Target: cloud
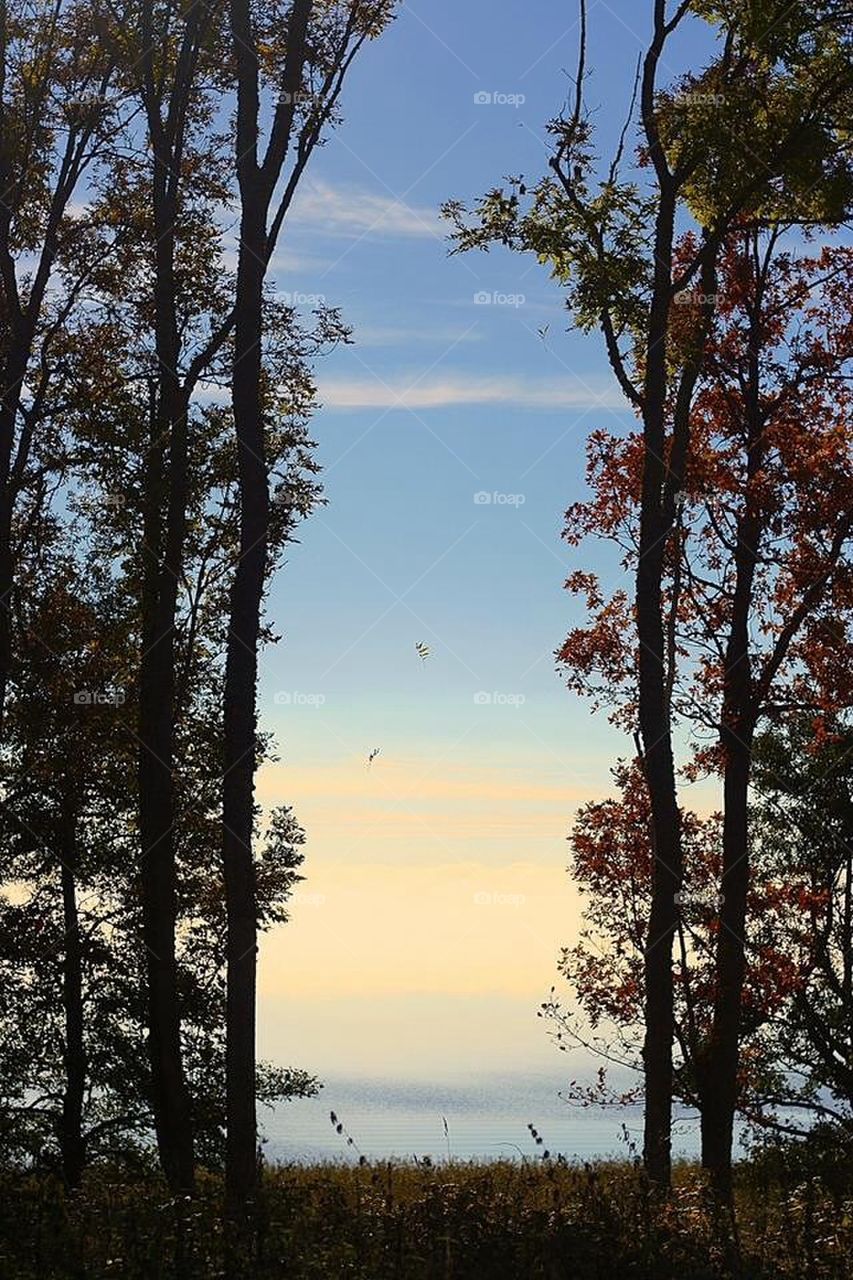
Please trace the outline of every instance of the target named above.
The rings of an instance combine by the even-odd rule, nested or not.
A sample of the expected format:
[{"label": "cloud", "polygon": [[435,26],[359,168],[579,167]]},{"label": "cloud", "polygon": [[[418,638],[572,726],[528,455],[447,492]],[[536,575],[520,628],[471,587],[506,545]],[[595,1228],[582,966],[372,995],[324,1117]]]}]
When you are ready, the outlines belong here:
[{"label": "cloud", "polygon": [[[283,272],[290,276],[295,274],[321,276],[332,264],[331,259],[322,257],[316,254],[279,244],[270,260],[270,273],[272,277]],[[229,271],[236,272],[239,258],[236,240],[222,251],[222,266]]]},{"label": "cloud", "polygon": [[448,375],[442,377],[382,380],[378,378],[332,379],[321,382],[320,395],[324,408],[344,411],[399,408],[417,411],[463,405],[499,405],[529,409],[560,410],[583,410],[599,408],[627,411],[626,401],[614,383],[596,377],[532,382],[513,377]]},{"label": "cloud", "polygon": [[366,235],[389,237],[441,237],[446,233],[437,211],[431,207],[413,205],[389,195],[353,187],[336,188],[324,183],[315,182],[301,190],[294,203],[291,219],[301,225],[310,224],[315,232],[328,235],[359,237]]},{"label": "cloud", "polygon": [[484,341],[484,334],[470,329],[466,331],[447,327],[419,327],[366,325],[355,323],[355,343],[358,348],[371,347],[380,348],[405,346],[412,344],[428,344],[455,345]]},{"label": "cloud", "polygon": [[481,801],[490,806],[498,802],[509,804],[527,803],[537,807],[547,802],[563,805],[589,797],[588,788],[578,792],[576,785],[564,776],[557,783],[540,779],[536,767],[464,765],[450,759],[433,766],[419,759],[383,759],[367,771],[366,756],[312,766],[267,764],[258,777],[267,799],[281,792],[321,798],[327,803],[333,797],[349,799],[365,796],[368,791],[395,801],[450,800]]},{"label": "cloud", "polygon": [[313,853],[329,857],[363,857],[367,855],[399,865],[429,865],[437,859],[461,862],[486,855],[495,863],[505,865],[525,851],[534,858],[557,848],[562,866],[566,833],[573,812],[584,802],[600,796],[601,789],[580,776],[539,777],[537,768],[463,765],[456,760],[410,761],[380,760],[368,771],[366,757],[311,766],[270,763],[260,771],[257,798],[268,809],[285,801],[292,805],[309,834]]}]

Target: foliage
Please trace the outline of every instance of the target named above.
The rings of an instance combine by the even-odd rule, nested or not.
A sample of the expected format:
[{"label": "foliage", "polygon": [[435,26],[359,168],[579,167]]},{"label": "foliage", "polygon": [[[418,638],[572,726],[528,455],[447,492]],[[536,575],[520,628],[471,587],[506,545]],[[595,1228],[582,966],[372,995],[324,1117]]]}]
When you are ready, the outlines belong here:
[{"label": "foliage", "polygon": [[[583,922],[579,942],[563,950],[559,967],[572,998],[566,1005],[554,991],[541,1010],[559,1047],[566,1052],[580,1044],[617,1071],[601,1070],[594,1085],[573,1082],[567,1095],[576,1105],[626,1105],[642,1096],[639,1087],[617,1088],[610,1077],[641,1072],[644,989],[643,961],[650,909],[653,861],[650,804],[638,760],[613,770],[618,796],[581,807],[570,835],[573,857],[569,870],[583,897]],[[790,1019],[792,1003],[805,997],[813,971],[811,918],[825,908],[826,894],[806,868],[780,858],[771,843],[755,835],[749,917],[756,922],[750,940],[742,1032],[741,1109],[756,1117],[761,1100],[771,1096],[792,1098],[778,1028]],[[685,877],[679,897],[679,924],[674,967],[676,1038],[675,1094],[690,1109],[703,1104],[696,1074],[711,1031],[714,983],[714,947],[717,930],[721,815],[682,814],[685,849]]]},{"label": "foliage", "polygon": [[[777,232],[733,235],[720,256],[715,313],[696,390],[671,543],[664,561],[665,681],[672,722],[681,726],[687,780],[724,774],[731,757],[726,732],[746,742],[758,724],[782,734],[766,741],[748,854],[745,945],[737,1103],[757,1123],[774,1123],[775,1109],[789,1104],[806,1114],[848,1112],[850,911],[844,911],[846,835],[826,815],[845,813],[846,775],[831,770],[844,753],[835,740],[839,709],[852,705],[851,525],[853,430],[848,385],[853,350],[849,303],[853,258],[844,246],[794,254]],[[586,895],[584,932],[560,963],[577,1010],[554,995],[544,1008],[561,1045],[581,1042],[612,1063],[640,1070],[654,864],[651,813],[642,760],[615,770],[619,797],[581,809],[572,832],[572,875]],[[683,874],[675,905],[675,1095],[690,1106],[706,1106],[720,935],[724,895],[733,883],[722,874],[723,814],[703,818],[682,809]],[[637,723],[638,672],[631,602],[620,584],[608,589],[605,576],[578,569],[566,585],[583,602],[584,622],[570,633],[557,656],[570,688],[610,707],[613,721],[630,732]],[[639,558],[644,442],[639,432],[597,431],[589,438],[587,475],[591,494],[568,511],[565,538],[575,548],[593,538],[613,546],[623,570],[634,574]],[[673,305],[672,348],[678,363],[700,318],[702,305],[689,290]],[[620,1101],[637,1093],[612,1092],[604,1075],[595,1089],[576,1089],[578,1101]],[[730,709],[732,668],[745,671],[745,693],[734,717]],[[734,664],[729,641],[741,618],[748,634],[747,652]],[[689,235],[678,248],[676,268],[696,253]]]},{"label": "foliage", "polygon": [[805,882],[809,888],[801,909],[809,942],[808,961],[803,982],[774,1024],[779,1059],[786,1065],[780,1088],[757,1100],[762,1122],[800,1133],[815,1116],[824,1123],[824,1138],[836,1126],[836,1151],[853,1130],[853,1074],[851,1070],[851,1039],[853,1032],[853,795],[851,780],[853,732],[844,720],[821,723],[818,735],[807,719],[765,733],[758,743],[752,816],[754,837],[778,876]]},{"label": "foliage", "polygon": [[[717,288],[717,314],[697,391],[683,487],[679,493],[677,534],[665,565],[665,602],[668,619],[667,677],[675,716],[697,727],[695,762],[698,768],[714,768],[726,657],[725,640],[732,617],[740,528],[747,512],[756,526],[749,546],[759,557],[751,589],[751,691],[762,714],[792,706],[818,713],[849,703],[853,690],[849,685],[853,588],[849,555],[853,413],[848,390],[853,338],[848,300],[853,277],[853,254],[841,246],[803,257],[784,248],[777,237],[733,236],[722,259]],[[570,687],[612,705],[615,720],[631,729],[635,723],[636,675],[630,604],[620,587],[608,593],[599,577],[579,569],[566,585],[585,602],[588,621],[569,635],[558,656]],[[592,494],[567,512],[565,538],[575,548],[591,537],[614,545],[626,570],[635,570],[638,550],[643,449],[640,434],[596,430],[588,442],[587,478]],[[689,290],[675,304],[675,339],[683,344],[697,321],[698,300]],[[760,407],[759,440],[750,441],[748,396],[752,382]],[[693,256],[691,237],[680,246],[680,261]]]},{"label": "foliage", "polygon": [[[676,1167],[673,1199],[662,1206],[636,1168],[621,1164],[571,1165],[539,1160],[530,1164],[402,1164],[290,1166],[268,1170],[263,1183],[260,1250],[252,1273],[261,1280],[282,1275],[284,1257],[293,1280],[335,1276],[363,1280],[429,1280],[531,1277],[600,1280],[615,1274],[639,1280],[723,1280],[732,1274],[725,1261],[724,1229],[715,1216],[702,1177],[692,1166]],[[162,1184],[149,1174],[136,1174],[132,1182],[114,1169],[90,1178],[80,1194],[66,1198],[58,1184],[32,1179],[5,1180],[0,1189],[0,1262],[20,1280],[58,1280],[84,1273],[93,1280],[120,1274],[128,1280],[205,1280],[221,1273],[222,1243],[218,1214],[222,1186],[206,1177],[194,1203],[168,1201]],[[849,1175],[829,1190],[787,1157],[764,1152],[753,1165],[738,1166],[736,1195],[740,1209],[744,1275],[753,1280],[845,1280],[853,1274]]]},{"label": "foliage", "polygon": [[[175,451],[158,429],[165,377],[155,360],[159,261],[153,195],[164,170],[147,138],[175,70],[188,13],[145,3],[119,10],[81,3],[4,5],[4,219],[0,219],[4,274],[0,342],[9,380],[21,397],[8,431],[11,476],[0,489],[8,502],[14,565],[11,660],[2,755],[0,950],[0,1114],[6,1163],[57,1169],[63,1113],[68,1111],[69,958],[79,945],[83,1138],[88,1160],[138,1153],[149,1138],[152,1093],[146,1040],[138,817],[139,689],[148,518],[165,525],[170,508],[168,479]],[[238,555],[237,450],[226,390],[233,351],[229,317],[235,285],[228,225],[231,76],[223,5],[208,6],[181,121],[183,146],[173,231],[179,353],[174,374],[187,394],[186,538],[179,578],[174,640],[177,703],[175,769],[179,994],[200,1159],[213,1166],[221,1159],[224,1094],[224,911],[220,845],[223,678],[228,596]],[[311,362],[349,335],[334,308],[303,314],[270,291],[263,301],[262,409],[272,494],[267,581],[303,521],[322,500],[309,422],[317,397]],[[256,811],[258,923],[263,930],[287,920],[286,901],[298,879],[305,836],[291,810]],[[356,29],[371,38],[387,5],[319,5],[311,72],[322,82],[334,36],[341,37],[353,8]],[[317,1083],[303,1071],[259,1065],[258,1096],[265,1103],[313,1092]],[[256,762],[271,758],[275,744],[259,731]],[[11,359],[27,347],[32,373],[24,379]],[[283,20],[280,5],[258,18],[272,27]],[[308,119],[318,106],[307,92],[299,108]],[[145,22],[155,23],[160,39],[145,39]],[[24,343],[20,308],[33,320]],[[68,895],[79,922],[69,929]],[[264,625],[262,644],[277,637]]]}]

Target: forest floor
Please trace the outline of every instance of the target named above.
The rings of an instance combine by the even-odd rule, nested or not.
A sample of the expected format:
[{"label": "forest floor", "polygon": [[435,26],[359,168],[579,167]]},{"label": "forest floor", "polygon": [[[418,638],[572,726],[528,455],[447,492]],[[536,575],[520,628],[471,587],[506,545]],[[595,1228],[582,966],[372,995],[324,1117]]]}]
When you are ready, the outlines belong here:
[{"label": "forest floor", "polygon": [[[401,1164],[285,1166],[266,1171],[259,1220],[259,1256],[245,1270],[252,1279],[458,1280],[713,1280],[738,1274],[742,1280],[849,1280],[853,1275],[853,1195],[848,1178],[790,1172],[766,1161],[738,1166],[737,1195],[740,1269],[733,1258],[731,1235],[716,1218],[698,1169],[679,1166],[672,1198],[660,1206],[637,1170],[624,1164],[568,1165],[545,1160],[534,1163]],[[51,1178],[0,1174],[0,1276],[5,1280],[108,1280],[210,1280],[223,1274],[219,1179],[202,1177],[197,1198],[190,1203],[171,1202],[155,1175],[118,1176],[114,1170],[91,1173],[83,1190],[69,1195]]]}]

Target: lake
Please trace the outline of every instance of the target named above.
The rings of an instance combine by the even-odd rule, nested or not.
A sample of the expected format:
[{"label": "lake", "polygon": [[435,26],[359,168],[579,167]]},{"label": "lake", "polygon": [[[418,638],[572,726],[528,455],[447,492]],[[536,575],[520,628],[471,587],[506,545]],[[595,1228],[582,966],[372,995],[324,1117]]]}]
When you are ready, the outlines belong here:
[{"label": "lake", "polygon": [[[642,1114],[639,1106],[621,1109],[577,1108],[558,1097],[566,1077],[524,1074],[502,1075],[486,1074],[438,1082],[328,1077],[319,1097],[286,1104],[262,1116],[267,1158],[278,1161],[357,1159],[360,1153],[370,1160],[394,1157],[485,1159],[536,1157],[545,1149],[579,1160],[608,1156],[625,1158],[630,1154],[622,1126],[639,1149],[642,1143]],[[673,1148],[678,1155],[693,1156],[699,1151],[696,1122],[684,1117],[677,1122]],[[333,1110],[355,1142],[352,1147],[335,1130],[329,1118]],[[544,1138],[544,1147],[537,1147],[527,1127],[531,1122]]]}]

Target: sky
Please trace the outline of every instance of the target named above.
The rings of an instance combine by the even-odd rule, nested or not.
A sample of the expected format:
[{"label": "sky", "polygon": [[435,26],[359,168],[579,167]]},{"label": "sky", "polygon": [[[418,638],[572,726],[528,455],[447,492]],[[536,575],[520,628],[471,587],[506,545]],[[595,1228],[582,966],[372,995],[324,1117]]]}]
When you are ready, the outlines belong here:
[{"label": "sky", "polygon": [[[274,285],[308,309],[315,298],[341,308],[355,339],[317,366],[321,406],[314,423],[328,504],[307,522],[271,592],[268,614],[282,640],[262,656],[262,723],[276,732],[279,758],[258,779],[263,805],[290,804],[307,832],[305,879],[294,899],[291,922],[264,941],[261,964],[260,1042],[265,1056],[324,1074],[413,1080],[487,1071],[557,1071],[562,1063],[535,1011],[557,978],[558,953],[578,936],[579,902],[566,870],[569,828],[577,805],[608,794],[610,765],[632,745],[562,686],[552,655],[580,615],[562,585],[572,568],[595,566],[594,551],[572,552],[560,539],[563,512],[584,493],[584,440],[597,426],[625,430],[632,423],[596,339],[570,332],[559,289],[535,261],[501,251],[452,257],[438,207],[450,197],[470,202],[510,174],[536,179],[546,165],[545,126],[569,95],[579,33],[573,4],[563,0],[414,0],[355,66],[342,100],[345,122],[315,159],[274,262]],[[651,5],[634,0],[591,0],[588,100],[605,154],[611,151],[627,112],[638,53],[647,37]]]}]

